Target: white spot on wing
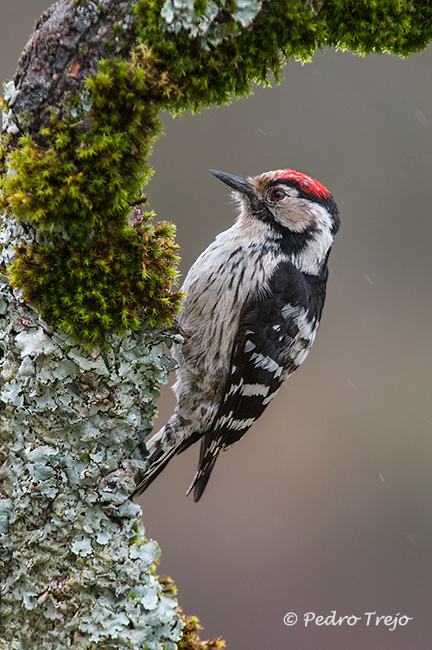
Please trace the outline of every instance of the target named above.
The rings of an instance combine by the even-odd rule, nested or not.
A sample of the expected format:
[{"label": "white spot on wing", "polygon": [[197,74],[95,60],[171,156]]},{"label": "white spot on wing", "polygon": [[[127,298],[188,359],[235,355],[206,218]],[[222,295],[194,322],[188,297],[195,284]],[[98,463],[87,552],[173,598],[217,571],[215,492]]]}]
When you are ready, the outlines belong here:
[{"label": "white spot on wing", "polygon": [[298,353],[295,357],[295,362],[298,366],[299,365],[305,360],[309,353],[310,349],[310,347],[306,348],[305,348]]},{"label": "white spot on wing", "polygon": [[[319,323],[319,322],[314,319],[311,320],[307,311],[300,307],[295,307],[289,304],[282,309],[282,316],[287,320],[292,319],[299,329],[298,336],[297,338],[301,340],[301,345],[297,346],[298,352],[302,352],[306,348],[308,352],[315,338]],[[302,360],[297,363],[301,363],[307,354],[302,356]],[[290,350],[294,353],[295,346]]]},{"label": "white spot on wing", "polygon": [[235,385],[233,383],[230,388],[226,395],[225,399],[229,396],[234,394],[237,392],[239,392],[242,387],[244,383],[244,379],[242,378],[241,378],[239,383]]},{"label": "white spot on wing", "polygon": [[263,355],[259,353],[255,353],[251,356],[251,360],[255,362],[254,365],[270,372],[273,373],[275,377],[279,377],[282,372],[282,367],[272,359],[270,357]]},{"label": "white spot on wing", "polygon": [[254,422],[256,418],[250,418],[242,420],[238,420],[233,418],[233,412],[231,411],[227,416],[223,416],[219,421],[217,426],[225,426],[230,429],[235,430],[242,430],[250,427]]},{"label": "white spot on wing", "polygon": [[244,349],[246,353],[251,352],[256,347],[254,343],[252,341],[248,340],[247,340],[245,344]]},{"label": "white spot on wing", "polygon": [[230,427],[231,429],[236,430],[240,430],[248,428],[254,423],[255,419],[256,418],[248,418],[250,419],[238,420],[232,420]]},{"label": "white spot on wing", "polygon": [[242,391],[242,395],[247,396],[257,396],[261,395],[265,397],[268,393],[269,389],[269,386],[258,384],[244,384]]},{"label": "white spot on wing", "polygon": [[263,400],[263,405],[267,405],[277,394],[279,390],[278,388],[276,391],[275,391],[270,395],[264,399]]}]

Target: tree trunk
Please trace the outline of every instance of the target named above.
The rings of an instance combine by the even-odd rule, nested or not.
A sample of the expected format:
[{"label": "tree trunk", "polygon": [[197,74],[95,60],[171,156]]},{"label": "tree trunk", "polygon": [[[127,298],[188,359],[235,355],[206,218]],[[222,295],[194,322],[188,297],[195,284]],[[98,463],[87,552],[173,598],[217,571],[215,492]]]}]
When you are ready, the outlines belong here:
[{"label": "tree trunk", "polygon": [[[144,437],[150,430],[159,384],[165,382],[172,363],[163,353],[163,344],[170,344],[174,335],[145,331],[110,332],[100,344],[86,346],[44,320],[35,308],[23,301],[23,292],[11,286],[5,271],[17,247],[24,242],[46,242],[50,235],[30,219],[17,219],[12,208],[5,215],[1,236],[3,272],[0,276],[1,398],[0,462],[1,470],[0,515],[0,647],[9,650],[21,648],[144,648],[174,647],[183,627],[174,598],[166,595],[151,569],[160,552],[156,542],[145,539],[140,507],[129,500],[135,485],[134,476],[145,467]],[[111,57],[132,46],[132,3],[107,0],[77,4],[62,0],[43,14],[23,53],[14,80],[7,87],[8,112],[4,123],[7,151],[19,148],[19,136],[29,134],[42,149],[44,144],[40,129],[50,124],[51,109],[65,113],[65,103],[72,93],[83,92],[84,78],[93,74],[111,38],[114,24],[124,25],[111,48]]]},{"label": "tree trunk", "polygon": [[229,101],[233,95],[246,94],[253,79],[266,83],[288,57],[310,58],[315,48],[328,44],[362,52],[387,50],[404,54],[423,48],[431,38],[432,10],[428,3],[364,2],[360,33],[354,3],[301,0],[240,0],[236,3],[159,0],[60,0],[41,17],[22,55],[13,81],[6,85],[2,153],[2,195],[4,210],[0,262],[0,470],[0,649],[170,649],[181,636],[183,624],[175,599],[165,593],[151,570],[159,551],[156,542],[145,540],[140,508],[130,500],[138,473],[145,471],[145,437],[150,431],[159,384],[165,382],[173,363],[164,356],[163,347],[177,337],[162,327],[170,323],[179,305],[180,293],[170,290],[176,262],[170,226],[150,226],[140,190],[150,173],[146,160],[158,128],[157,114],[161,108],[176,111]]}]

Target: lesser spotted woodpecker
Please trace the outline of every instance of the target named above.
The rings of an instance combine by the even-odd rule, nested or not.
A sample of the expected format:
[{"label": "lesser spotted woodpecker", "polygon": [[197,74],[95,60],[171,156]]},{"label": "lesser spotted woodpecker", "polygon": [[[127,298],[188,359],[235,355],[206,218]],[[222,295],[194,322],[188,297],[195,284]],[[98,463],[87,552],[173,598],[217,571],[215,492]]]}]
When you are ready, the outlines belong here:
[{"label": "lesser spotted woodpecker", "polygon": [[188,493],[193,489],[195,502],[202,496],[219,453],[240,439],[275,396],[282,383],[306,358],[318,329],[325,297],[329,253],[339,225],[338,209],[332,196],[323,185],[308,175],[285,169],[245,178],[211,170],[213,174],[232,188],[239,207],[239,215],[235,224],[217,237],[192,266],[183,285],[185,295],[178,322],[185,343],[173,347],[173,355],[178,363],[177,380],[173,388],[177,401],[174,413],[166,425],[147,443],[149,468],[139,481],[135,494],[142,493],[173,456],[201,439],[199,466]]}]

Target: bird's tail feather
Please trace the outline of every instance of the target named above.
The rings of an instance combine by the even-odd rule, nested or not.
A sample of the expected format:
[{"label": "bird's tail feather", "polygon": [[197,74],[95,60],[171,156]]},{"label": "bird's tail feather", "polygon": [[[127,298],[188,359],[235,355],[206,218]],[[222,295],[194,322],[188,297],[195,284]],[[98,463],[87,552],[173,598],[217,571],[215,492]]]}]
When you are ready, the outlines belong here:
[{"label": "bird's tail feather", "polygon": [[202,495],[206,487],[208,482],[216,460],[214,456],[209,465],[207,465],[205,470],[199,470],[196,474],[187,492],[187,496],[193,489],[193,497],[195,502],[198,502]]},{"label": "bird's tail feather", "polygon": [[219,451],[217,447],[211,444],[212,438],[212,432],[208,432],[201,440],[200,455],[198,470],[187,492],[187,496],[193,489],[194,493],[194,501],[197,502],[201,497],[206,487],[217,458]]},{"label": "bird's tail feather", "polygon": [[164,451],[161,447],[156,447],[150,454],[148,458],[149,468],[138,481],[136,488],[132,496],[137,496],[143,493],[147,488],[157,477],[163,470],[171,459],[178,451],[178,446],[175,446],[170,449]]},{"label": "bird's tail feather", "polygon": [[[191,442],[195,442],[196,438],[190,436],[184,441],[165,449],[163,444],[166,434],[166,426],[151,438],[147,444],[149,455],[147,459],[149,466],[147,470],[138,480],[133,496],[137,496],[144,492],[163,470],[174,455],[183,451],[188,448]],[[212,433],[211,431],[201,437],[200,456],[198,470],[187,492],[187,496],[193,490],[194,502],[199,501],[206,487],[217,458],[219,453],[219,449],[217,445],[212,444]]]}]

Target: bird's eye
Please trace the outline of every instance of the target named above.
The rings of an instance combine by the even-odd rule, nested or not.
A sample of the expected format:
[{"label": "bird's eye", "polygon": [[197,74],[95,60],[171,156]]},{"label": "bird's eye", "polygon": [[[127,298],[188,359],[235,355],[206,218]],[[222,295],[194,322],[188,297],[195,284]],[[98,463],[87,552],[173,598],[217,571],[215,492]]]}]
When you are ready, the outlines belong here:
[{"label": "bird's eye", "polygon": [[286,194],[283,190],[276,188],[275,188],[270,191],[270,198],[275,201],[279,201],[285,198]]}]

